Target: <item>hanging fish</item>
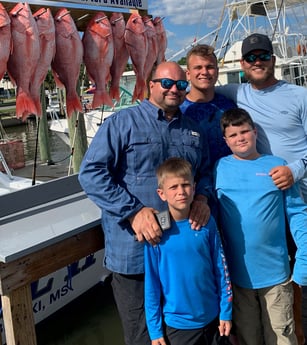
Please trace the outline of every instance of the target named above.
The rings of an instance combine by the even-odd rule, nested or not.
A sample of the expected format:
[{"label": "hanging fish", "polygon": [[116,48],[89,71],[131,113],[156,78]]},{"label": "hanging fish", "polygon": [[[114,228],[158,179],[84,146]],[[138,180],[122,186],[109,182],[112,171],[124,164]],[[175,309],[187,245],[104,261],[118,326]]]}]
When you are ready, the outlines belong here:
[{"label": "hanging fish", "polygon": [[70,117],[73,112],[81,112],[83,111],[81,102],[76,90],[78,82],[83,55],[83,45],[75,24],[68,10],[63,8],[58,11],[54,17],[55,30],[56,50],[55,57],[51,64],[54,77],[58,87],[65,87],[66,93],[66,108],[67,116]]},{"label": "hanging fish", "polygon": [[114,54],[114,46],[111,25],[107,16],[102,12],[98,12],[89,22],[85,31],[82,39],[84,50],[84,61],[89,77],[95,85],[95,90],[92,104],[92,108],[96,108],[104,104],[113,107],[114,105],[106,89],[107,83],[110,79],[110,69]]},{"label": "hanging fish", "polygon": [[30,84],[36,70],[36,68],[40,55],[40,50],[39,37],[37,25],[34,19],[29,6],[27,3],[18,3],[9,13],[11,21],[11,29],[13,48],[12,53],[9,58],[7,67],[9,75],[13,83],[15,83],[17,87],[16,106],[16,117],[25,120],[29,114],[38,114],[37,109],[30,93]]},{"label": "hanging fish", "polygon": [[165,29],[162,20],[164,19],[160,17],[155,17],[157,18],[154,18],[153,22],[156,29],[158,43],[159,51],[158,50],[157,64],[159,64],[167,59],[165,59],[165,54],[167,46],[167,38]]},{"label": "hanging fish", "polygon": [[129,54],[124,40],[125,26],[126,26],[124,17],[122,13],[114,12],[110,19],[110,23],[112,28],[114,47],[114,54],[110,71],[111,76],[110,95],[112,99],[119,101],[120,99],[120,79],[126,68],[129,58]]},{"label": "hanging fish", "polygon": [[125,35],[124,35],[126,46],[128,50],[130,57],[132,61],[134,71],[136,75],[136,82],[133,94],[132,102],[136,101],[137,99],[142,100],[145,98],[146,90],[147,92],[146,82],[145,67],[147,54],[148,44],[147,37],[146,32],[145,34],[146,29],[141,16],[136,13],[132,13],[129,18],[126,25]]},{"label": "hanging fish", "polygon": [[55,55],[55,27],[53,18],[50,9],[41,8],[32,15],[36,21],[38,29],[39,34],[40,48],[40,57],[37,65],[36,70],[31,82],[30,89],[31,94],[34,101],[37,109],[38,115],[42,115],[42,108],[40,100],[40,90],[41,86],[45,79],[49,69],[52,61]]},{"label": "hanging fish", "polygon": [[7,69],[7,64],[11,50],[12,46],[11,33],[11,28],[10,24],[11,22],[10,18],[3,5],[0,2],[0,80],[2,79]]},{"label": "hanging fish", "polygon": [[158,44],[157,34],[155,26],[154,26],[152,18],[149,16],[144,16],[142,17],[145,27],[146,27],[146,31],[145,32],[147,36],[148,46],[148,50],[146,59],[145,70],[145,79],[146,81],[149,77],[156,61],[157,61],[159,49]]}]

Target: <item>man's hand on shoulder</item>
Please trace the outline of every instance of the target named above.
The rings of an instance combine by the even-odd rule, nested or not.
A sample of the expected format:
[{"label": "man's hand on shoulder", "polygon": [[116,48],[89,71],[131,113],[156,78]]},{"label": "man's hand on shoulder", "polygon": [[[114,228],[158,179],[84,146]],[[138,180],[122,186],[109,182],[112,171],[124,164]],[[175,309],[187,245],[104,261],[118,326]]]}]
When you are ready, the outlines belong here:
[{"label": "man's hand on shoulder", "polygon": [[207,197],[202,195],[196,195],[192,203],[191,208],[189,219],[191,226],[191,228],[195,230],[199,230],[201,226],[202,226],[206,225],[210,217],[210,209],[207,203]]},{"label": "man's hand on shoulder", "polygon": [[160,242],[160,239],[162,235],[162,231],[154,215],[157,211],[152,208],[144,207],[133,216],[129,218],[130,223],[132,228],[135,233],[136,237],[139,242],[143,242],[145,240],[149,242],[150,244],[155,245]]},{"label": "man's hand on shoulder", "polygon": [[294,183],[294,179],[291,171],[289,167],[285,166],[277,166],[273,168],[272,168],[269,174],[272,178],[274,183],[279,189],[284,190],[285,190],[291,187]]}]

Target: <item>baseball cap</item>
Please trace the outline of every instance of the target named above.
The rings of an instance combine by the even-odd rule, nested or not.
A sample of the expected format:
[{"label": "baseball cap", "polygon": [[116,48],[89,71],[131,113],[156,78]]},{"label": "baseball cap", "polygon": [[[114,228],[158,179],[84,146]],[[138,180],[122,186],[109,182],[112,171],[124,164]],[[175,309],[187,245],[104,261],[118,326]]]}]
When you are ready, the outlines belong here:
[{"label": "baseball cap", "polygon": [[257,33],[256,33],[249,36],[243,40],[242,45],[242,56],[245,56],[250,52],[254,50],[264,50],[269,52],[273,55],[273,48],[271,40],[265,35]]}]

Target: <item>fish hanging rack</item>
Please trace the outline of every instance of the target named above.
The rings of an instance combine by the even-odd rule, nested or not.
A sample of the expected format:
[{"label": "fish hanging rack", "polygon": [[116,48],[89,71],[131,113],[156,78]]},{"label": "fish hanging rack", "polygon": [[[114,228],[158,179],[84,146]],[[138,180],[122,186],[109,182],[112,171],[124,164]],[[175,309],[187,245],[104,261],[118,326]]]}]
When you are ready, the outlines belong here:
[{"label": "fish hanging rack", "polygon": [[[84,32],[89,21],[98,11],[103,11],[109,18],[112,14],[112,12],[122,12],[126,20],[132,12],[137,12],[141,15],[148,15],[148,0],[128,0],[124,1],[114,0],[88,0],[62,1],[40,0],[30,0],[26,2],[30,5],[32,13],[43,7],[49,8],[54,16],[60,8],[66,8],[69,10],[79,32]],[[21,2],[18,0],[9,0],[11,1],[1,0],[2,4],[8,12],[18,3]],[[135,6],[117,6],[116,3],[125,3],[129,4],[132,3],[137,5]],[[96,4],[90,4],[91,2]],[[98,4],[102,3],[102,5]]]}]

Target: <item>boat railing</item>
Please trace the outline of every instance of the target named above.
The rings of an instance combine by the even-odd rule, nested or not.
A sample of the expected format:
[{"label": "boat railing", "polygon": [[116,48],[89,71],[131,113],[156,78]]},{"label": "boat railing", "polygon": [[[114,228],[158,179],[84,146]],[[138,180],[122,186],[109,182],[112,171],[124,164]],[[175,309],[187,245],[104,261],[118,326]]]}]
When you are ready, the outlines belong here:
[{"label": "boat railing", "polygon": [[2,165],[7,175],[8,175],[9,179],[13,180],[14,179],[9,167],[1,150],[0,151],[0,162]]}]

